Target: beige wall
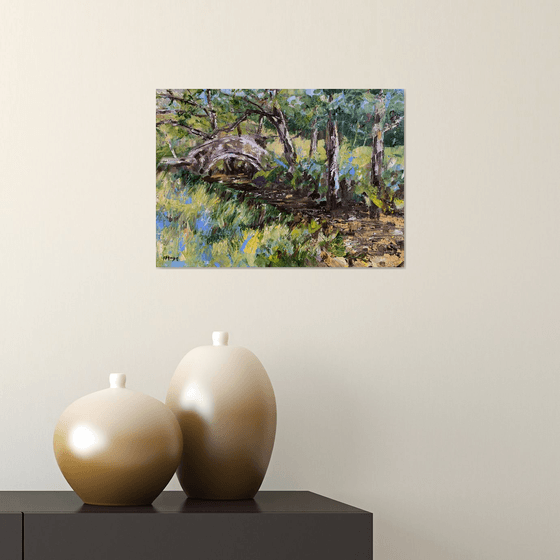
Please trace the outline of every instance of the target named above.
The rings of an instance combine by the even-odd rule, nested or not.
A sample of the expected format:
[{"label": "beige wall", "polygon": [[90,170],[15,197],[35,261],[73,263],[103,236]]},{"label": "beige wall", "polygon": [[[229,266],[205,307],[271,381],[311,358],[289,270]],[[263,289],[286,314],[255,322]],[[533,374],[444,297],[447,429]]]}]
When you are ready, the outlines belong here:
[{"label": "beige wall", "polygon": [[[130,386],[164,400],[168,381],[183,353],[208,341],[213,329],[230,330],[232,343],[251,347],[268,369],[277,394],[279,417],[277,441],[264,489],[310,489],[374,512],[376,560],[552,560],[560,557],[560,410],[558,173],[560,82],[558,78],[558,7],[554,1],[459,0],[327,1],[135,1],[5,0],[0,3],[0,399],[0,489],[67,489],[50,448],[53,428],[61,410],[78,397],[106,386],[109,371],[126,371]],[[161,87],[404,87],[407,95],[407,260],[405,270],[159,270],[155,268],[154,171],[154,89]]]}]

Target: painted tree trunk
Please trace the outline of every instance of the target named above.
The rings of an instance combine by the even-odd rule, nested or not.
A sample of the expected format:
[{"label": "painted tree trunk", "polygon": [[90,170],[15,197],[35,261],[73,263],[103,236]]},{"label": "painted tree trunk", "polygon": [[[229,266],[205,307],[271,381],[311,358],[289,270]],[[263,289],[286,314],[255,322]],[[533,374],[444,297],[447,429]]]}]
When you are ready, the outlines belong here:
[{"label": "painted tree trunk", "polygon": [[333,209],[338,205],[340,198],[339,171],[338,161],[339,157],[339,140],[337,123],[329,116],[326,133],[325,141],[325,145],[327,157],[327,209]]},{"label": "painted tree trunk", "polygon": [[353,143],[352,141],[352,151],[356,145],[358,138],[358,134],[360,130],[360,126],[359,123],[356,127]]},{"label": "painted tree trunk", "polygon": [[315,154],[317,150],[318,136],[318,130],[316,125],[316,121],[315,121],[311,138],[309,154],[309,157],[312,158]]},{"label": "painted tree trunk", "polygon": [[177,155],[173,148],[173,147],[169,139],[167,139],[167,143],[174,158],[177,158]]},{"label": "painted tree trunk", "polygon": [[287,127],[285,116],[279,107],[275,106],[273,109],[271,122],[273,123],[277,131],[284,150],[284,156],[288,164],[288,169],[290,173],[293,173],[297,159],[296,153]]},{"label": "painted tree trunk", "polygon": [[382,176],[383,170],[384,148],[384,135],[382,125],[385,109],[384,104],[379,103],[376,108],[372,133],[372,155],[371,166],[372,170],[371,179],[371,183],[374,187],[383,188],[385,187]]}]

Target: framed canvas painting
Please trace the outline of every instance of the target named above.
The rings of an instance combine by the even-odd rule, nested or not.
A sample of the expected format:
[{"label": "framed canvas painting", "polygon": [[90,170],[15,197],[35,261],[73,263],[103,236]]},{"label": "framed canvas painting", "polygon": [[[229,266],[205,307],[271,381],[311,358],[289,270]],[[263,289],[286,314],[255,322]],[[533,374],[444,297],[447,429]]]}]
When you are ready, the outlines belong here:
[{"label": "framed canvas painting", "polygon": [[156,93],[156,263],[158,267],[184,268],[195,267],[338,267],[384,268],[404,266],[405,155],[404,150],[404,89],[158,89]]}]

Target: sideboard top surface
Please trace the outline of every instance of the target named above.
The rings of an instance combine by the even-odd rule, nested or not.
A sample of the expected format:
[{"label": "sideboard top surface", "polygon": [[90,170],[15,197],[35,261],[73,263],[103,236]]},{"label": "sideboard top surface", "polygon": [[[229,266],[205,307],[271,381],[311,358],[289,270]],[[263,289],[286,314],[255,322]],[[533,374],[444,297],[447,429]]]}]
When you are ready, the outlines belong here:
[{"label": "sideboard top surface", "polygon": [[150,506],[118,507],[95,506],[84,504],[73,491],[2,491],[0,495],[0,513],[114,513],[259,513],[369,513],[362,510],[308,491],[259,491],[253,500],[220,501],[188,499],[182,491],[164,491]]}]

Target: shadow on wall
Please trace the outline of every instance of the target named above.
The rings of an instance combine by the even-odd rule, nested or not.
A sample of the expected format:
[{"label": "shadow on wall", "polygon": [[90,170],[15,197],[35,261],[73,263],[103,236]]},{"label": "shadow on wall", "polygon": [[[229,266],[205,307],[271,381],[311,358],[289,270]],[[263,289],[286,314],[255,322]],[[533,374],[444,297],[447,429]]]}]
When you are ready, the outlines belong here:
[{"label": "shadow on wall", "polygon": [[475,560],[473,556],[469,556],[466,552],[462,553],[450,550],[441,544],[436,543],[418,534],[413,533],[386,520],[378,512],[374,517],[374,560]]}]

